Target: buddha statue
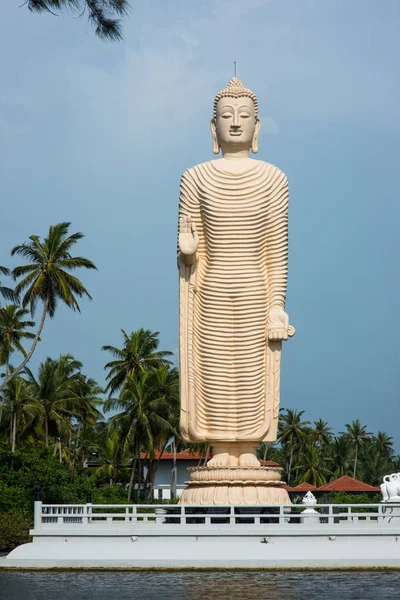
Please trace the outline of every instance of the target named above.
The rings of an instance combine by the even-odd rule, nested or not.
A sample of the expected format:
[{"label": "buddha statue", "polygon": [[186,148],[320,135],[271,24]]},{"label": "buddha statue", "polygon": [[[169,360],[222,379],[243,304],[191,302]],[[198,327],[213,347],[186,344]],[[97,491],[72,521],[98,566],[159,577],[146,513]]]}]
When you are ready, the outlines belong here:
[{"label": "buddha statue", "polygon": [[281,343],[294,333],[285,310],[288,270],[288,183],[284,173],[271,164],[251,158],[248,152],[257,153],[260,125],[257,97],[235,77],[215,98],[211,129],[214,155],[222,152],[222,157],[190,167],[181,178],[179,210],[180,331],[181,418],[179,427],[185,441],[195,443],[208,442],[212,448],[212,457],[207,466],[216,467],[261,468],[256,453],[260,443],[276,441],[279,407]]}]

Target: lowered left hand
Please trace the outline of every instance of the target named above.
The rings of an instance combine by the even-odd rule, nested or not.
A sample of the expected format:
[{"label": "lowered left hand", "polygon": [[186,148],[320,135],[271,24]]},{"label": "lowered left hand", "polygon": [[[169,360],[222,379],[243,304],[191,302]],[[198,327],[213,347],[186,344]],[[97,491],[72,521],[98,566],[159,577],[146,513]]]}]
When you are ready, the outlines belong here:
[{"label": "lowered left hand", "polygon": [[294,335],[295,331],[293,327],[289,325],[289,317],[281,306],[272,306],[269,312],[267,324],[267,338],[272,341],[279,341],[286,340],[290,337]]}]

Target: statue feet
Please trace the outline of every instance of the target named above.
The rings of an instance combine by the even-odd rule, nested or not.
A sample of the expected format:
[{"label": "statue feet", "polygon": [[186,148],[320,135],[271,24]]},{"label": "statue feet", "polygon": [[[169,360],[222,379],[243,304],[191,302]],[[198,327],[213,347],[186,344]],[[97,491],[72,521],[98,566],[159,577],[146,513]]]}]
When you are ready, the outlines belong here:
[{"label": "statue feet", "polygon": [[227,443],[212,446],[212,452],[213,458],[207,462],[207,466],[212,467],[260,467],[256,452],[257,448],[248,444],[238,443]]},{"label": "statue feet", "polygon": [[213,458],[208,461],[207,466],[214,467],[226,467],[231,465],[230,461],[230,457],[229,453],[225,452],[226,453],[222,452],[223,453],[218,453],[213,456]]},{"label": "statue feet", "polygon": [[260,465],[257,456],[252,453],[244,453],[239,456],[238,465],[244,467],[259,467]]}]

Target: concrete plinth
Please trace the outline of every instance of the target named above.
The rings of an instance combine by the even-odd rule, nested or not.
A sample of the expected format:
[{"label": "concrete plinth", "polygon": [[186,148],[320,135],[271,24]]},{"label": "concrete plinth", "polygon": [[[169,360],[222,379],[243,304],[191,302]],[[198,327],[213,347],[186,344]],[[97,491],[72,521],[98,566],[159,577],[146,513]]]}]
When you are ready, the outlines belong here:
[{"label": "concrete plinth", "polygon": [[278,467],[210,467],[201,467],[189,468],[190,479],[187,483],[187,487],[183,492],[179,504],[192,505],[253,505],[276,504],[290,504],[289,495],[283,487],[284,483],[280,480],[282,468]]}]

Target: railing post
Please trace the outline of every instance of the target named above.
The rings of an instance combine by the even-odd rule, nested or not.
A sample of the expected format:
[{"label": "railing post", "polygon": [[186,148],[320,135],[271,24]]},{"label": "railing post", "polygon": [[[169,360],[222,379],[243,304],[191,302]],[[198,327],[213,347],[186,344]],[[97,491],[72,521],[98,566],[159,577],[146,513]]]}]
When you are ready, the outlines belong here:
[{"label": "railing post", "polygon": [[40,528],[42,524],[42,503],[41,490],[39,486],[36,486],[35,490],[34,511],[34,528],[35,530]]},{"label": "railing post", "polygon": [[132,523],[136,525],[137,523],[137,509],[136,505],[133,505],[132,508]]},{"label": "railing post", "polygon": [[92,510],[92,496],[91,491],[88,491],[87,494],[86,505],[83,507],[84,511],[82,519],[82,523],[84,524],[88,524],[90,522],[91,518],[90,518]]}]

